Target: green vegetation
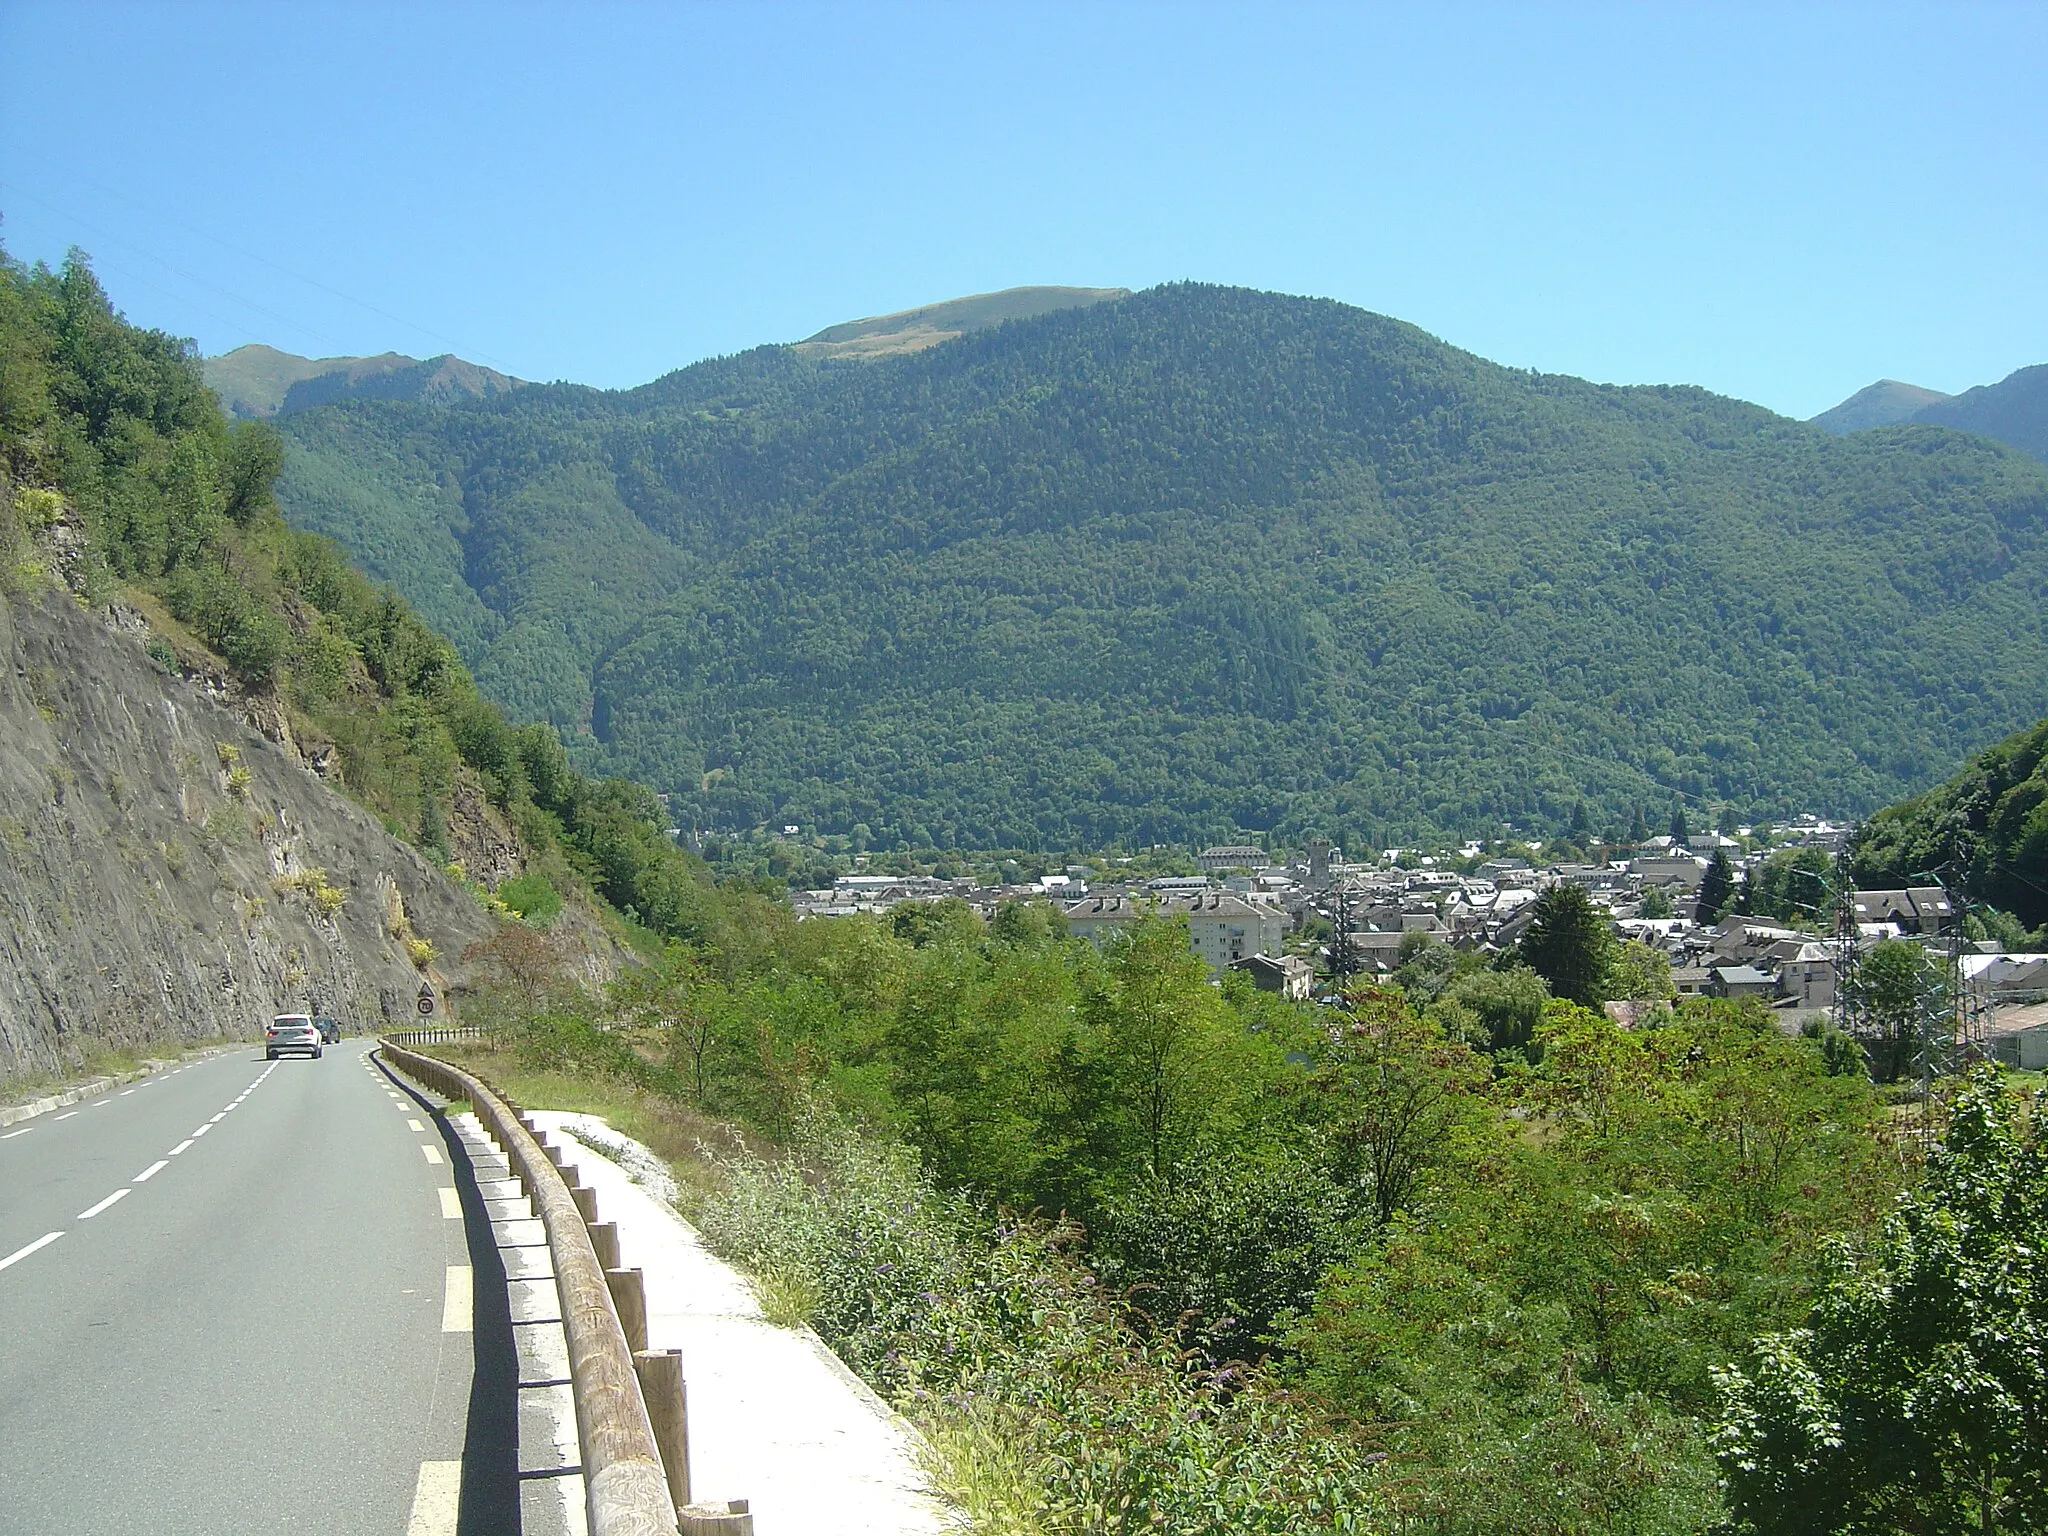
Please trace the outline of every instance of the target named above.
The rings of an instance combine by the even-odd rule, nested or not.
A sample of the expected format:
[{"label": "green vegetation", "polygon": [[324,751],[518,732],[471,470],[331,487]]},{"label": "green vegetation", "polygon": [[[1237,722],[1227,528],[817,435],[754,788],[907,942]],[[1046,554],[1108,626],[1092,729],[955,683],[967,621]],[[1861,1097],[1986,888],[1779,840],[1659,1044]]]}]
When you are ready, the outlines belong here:
[{"label": "green vegetation", "polygon": [[1977,754],[1953,777],[1933,790],[1878,812],[1859,831],[1851,866],[1859,887],[1891,888],[1928,883],[1929,874],[1947,872],[1952,882],[1958,874],[1972,895],[2015,916],[2023,927],[2048,927],[2048,718]]},{"label": "green vegetation", "polygon": [[1320,831],[1353,848],[1518,827],[1625,826],[1647,806],[1660,827],[1676,796],[1696,825],[1731,806],[1747,821],[1815,808],[1858,812],[1916,788],[1964,753],[2048,709],[2048,632],[2038,594],[2048,574],[2048,468],[1982,438],[1921,426],[1841,437],[1691,388],[1613,388],[1494,366],[1399,323],[1333,303],[1201,286],[1175,286],[993,326],[909,355],[851,364],[774,347],[696,365],[630,392],[543,385],[457,406],[356,402],[281,418],[292,447],[280,493],[293,522],[332,534],[456,641],[490,698],[564,732],[577,759],[667,791],[677,822],[732,830],[787,823],[892,848],[1074,848]]},{"label": "green vegetation", "polygon": [[1994,1072],[1979,1070],[1955,1108],[1944,1144],[1931,1156],[1927,1179],[1866,1242],[1830,1248],[1821,1286],[1804,1329],[1758,1339],[1749,1370],[1726,1373],[1727,1412],[1715,1440],[1739,1531],[1751,1536],[1798,1536],[1802,1533],[2017,1533],[2048,1530],[2048,1485],[2039,1474],[2048,1446],[2048,1305],[2041,1256],[2048,1248],[2048,1140],[2041,1135],[2039,1108],[2020,1116]]},{"label": "green vegetation", "polygon": [[[599,994],[582,989],[552,961],[548,934],[515,925],[481,956],[499,1066],[529,1084],[590,1082],[600,1097],[732,1121],[760,1141],[685,1169],[689,1210],[719,1247],[752,1270],[775,1317],[813,1323],[855,1368],[928,1431],[938,1479],[994,1530],[1327,1530],[1501,1533],[1702,1533],[1724,1514],[1710,1442],[1719,1410],[1715,1371],[1747,1357],[1751,1338],[1797,1328],[1826,1280],[1830,1237],[1873,1233],[1915,1164],[1865,1075],[1836,1069],[1823,1040],[1783,1037],[1755,1004],[1679,999],[1629,1031],[1551,993],[1537,973],[1415,938],[1393,988],[1355,990],[1340,1009],[1285,1003],[1233,979],[1211,986],[1179,926],[1151,922],[1102,952],[1014,909],[985,927],[958,902],[800,925],[740,887],[724,887],[708,941],[680,943]],[[1668,997],[1669,981],[1637,946],[1609,947],[1594,996]]]},{"label": "green vegetation", "polygon": [[[471,775],[522,839],[533,864],[529,915],[541,920],[549,892],[591,888],[628,918],[669,936],[700,936],[704,926],[706,871],[668,839],[654,795],[633,783],[593,780],[573,768],[553,730],[543,723],[515,729],[478,692],[451,644],[426,626],[396,594],[371,583],[325,537],[287,527],[270,494],[284,448],[265,424],[226,422],[187,342],[125,324],[78,252],[57,272],[0,258],[0,473],[12,494],[0,497],[0,570],[16,571],[29,542],[74,508],[82,537],[66,571],[80,600],[105,602],[122,593],[161,628],[149,651],[163,666],[218,664],[248,691],[276,700],[302,749],[334,748],[345,788],[400,834],[446,861],[447,810],[458,776]],[[324,911],[336,910],[346,894],[330,887],[307,896]],[[247,784],[247,770],[221,755],[230,793]]]}]

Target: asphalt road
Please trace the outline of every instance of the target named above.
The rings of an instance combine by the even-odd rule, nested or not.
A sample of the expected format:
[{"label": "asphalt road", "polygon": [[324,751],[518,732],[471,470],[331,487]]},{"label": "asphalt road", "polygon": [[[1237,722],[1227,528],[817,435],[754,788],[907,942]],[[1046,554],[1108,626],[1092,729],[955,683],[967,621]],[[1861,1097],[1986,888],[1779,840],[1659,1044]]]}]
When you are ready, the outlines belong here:
[{"label": "asphalt road", "polygon": [[217,1057],[17,1126],[0,1137],[0,1532],[171,1536],[314,1532],[329,1536],[490,1536],[517,1531],[515,1366],[489,1225],[456,1215],[480,1212],[457,1139],[364,1059],[372,1042],[353,1038],[322,1057],[265,1063],[260,1048]]}]

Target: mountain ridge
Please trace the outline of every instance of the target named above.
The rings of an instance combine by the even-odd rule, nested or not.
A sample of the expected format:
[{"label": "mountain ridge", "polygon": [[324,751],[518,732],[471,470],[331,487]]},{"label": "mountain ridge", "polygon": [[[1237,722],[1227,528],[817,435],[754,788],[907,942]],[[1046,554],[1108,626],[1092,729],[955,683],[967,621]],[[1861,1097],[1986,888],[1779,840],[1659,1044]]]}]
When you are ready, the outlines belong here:
[{"label": "mountain ridge", "polygon": [[255,342],[201,362],[202,372],[230,415],[238,419],[262,419],[353,398],[381,398],[443,403],[462,399],[489,398],[521,386],[525,382],[447,353],[423,360],[392,352],[364,357],[307,358]]},{"label": "mountain ridge", "polygon": [[2037,464],[1994,443],[1937,429],[1840,437],[1689,386],[1624,388],[1500,367],[1397,320],[1325,301],[1184,283],[1008,323],[850,370],[775,345],[694,365],[624,393],[554,385],[447,407],[359,403],[294,414],[281,496],[293,518],[341,538],[455,636],[492,698],[577,735],[583,760],[653,781],[701,825],[789,822],[935,845],[1176,840],[1247,830],[1332,829],[1350,840],[1561,821],[1578,799],[1610,817],[1677,799],[1754,811],[1867,810],[2048,706],[2048,636],[2031,592],[2043,573],[2048,481]]},{"label": "mountain ridge", "polygon": [[1986,436],[2048,463],[2048,364],[2020,368],[1995,384],[1978,386],[1953,396],[1892,380],[1882,380],[1857,392],[1840,404],[1810,420],[1837,436],[1885,426],[1916,424],[1941,425]]}]

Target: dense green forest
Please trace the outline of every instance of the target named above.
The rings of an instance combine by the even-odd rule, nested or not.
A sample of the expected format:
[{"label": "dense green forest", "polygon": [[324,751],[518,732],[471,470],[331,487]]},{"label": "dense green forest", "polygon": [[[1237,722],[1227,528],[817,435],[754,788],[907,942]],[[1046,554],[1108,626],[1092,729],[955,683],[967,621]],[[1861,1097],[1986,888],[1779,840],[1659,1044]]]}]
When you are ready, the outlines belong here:
[{"label": "dense green forest", "polygon": [[1963,885],[1973,898],[2013,913],[2026,927],[2048,925],[2048,719],[1973,756],[1959,772],[1933,790],[1877,812],[1859,830],[1852,866],[1859,885],[1893,887],[1922,883],[1930,873]]},{"label": "dense green forest", "polygon": [[[126,594],[197,653],[213,652],[243,687],[279,701],[302,744],[332,744],[340,757],[342,785],[401,835],[446,860],[446,813],[457,773],[472,773],[523,836],[535,865],[524,888],[536,902],[586,884],[628,916],[673,935],[700,931],[709,909],[703,868],[669,841],[653,795],[638,784],[586,778],[544,721],[516,729],[477,690],[452,645],[420,620],[397,593],[370,582],[326,538],[285,525],[270,489],[285,450],[266,425],[227,422],[188,342],[126,324],[79,253],[57,271],[0,257],[0,568],[18,576],[27,540],[73,508],[86,540],[71,576],[81,601],[106,602]],[[151,650],[168,667],[178,654],[160,635]]]},{"label": "dense green forest", "polygon": [[519,718],[552,720],[578,758],[671,791],[679,819],[717,828],[791,822],[890,846],[1091,846],[1317,829],[1353,846],[1429,834],[1558,828],[1582,799],[1601,828],[1677,798],[1764,818],[1803,808],[1859,813],[1919,787],[1960,756],[2048,709],[2048,468],[1985,439],[1918,425],[1838,437],[1693,388],[1616,388],[1494,366],[1398,322],[1330,302],[1184,284],[977,331],[916,354],[854,364],[772,347],[697,365],[626,393],[547,385],[450,408],[364,401],[290,416],[282,499],[293,522],[331,534],[457,642],[484,691]]}]

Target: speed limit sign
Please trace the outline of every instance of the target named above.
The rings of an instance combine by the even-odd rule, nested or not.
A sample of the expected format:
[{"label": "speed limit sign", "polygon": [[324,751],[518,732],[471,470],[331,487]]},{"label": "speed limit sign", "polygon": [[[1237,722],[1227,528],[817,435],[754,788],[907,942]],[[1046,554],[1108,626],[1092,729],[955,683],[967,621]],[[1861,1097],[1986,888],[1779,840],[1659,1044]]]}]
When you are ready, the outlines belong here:
[{"label": "speed limit sign", "polygon": [[417,1011],[424,1016],[432,1015],[435,1010],[435,1001],[432,995],[424,992],[417,999]]}]

